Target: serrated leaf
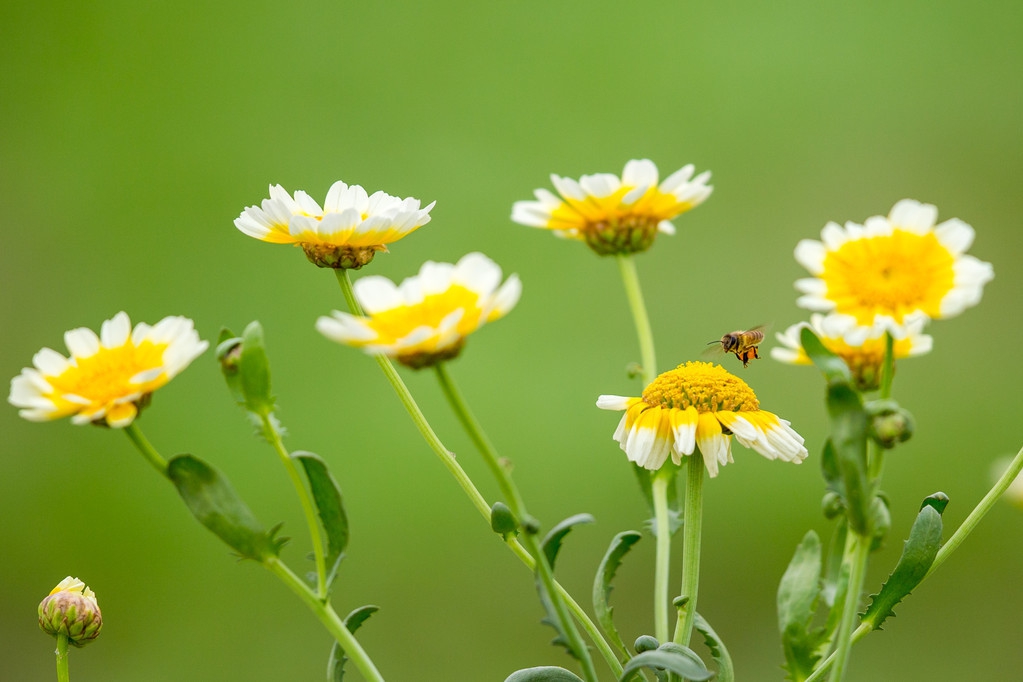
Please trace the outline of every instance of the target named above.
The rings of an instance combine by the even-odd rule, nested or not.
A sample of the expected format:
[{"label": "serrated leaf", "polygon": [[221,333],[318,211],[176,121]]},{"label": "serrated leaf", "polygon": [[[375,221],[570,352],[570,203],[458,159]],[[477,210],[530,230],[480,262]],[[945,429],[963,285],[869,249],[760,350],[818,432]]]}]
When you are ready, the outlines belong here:
[{"label": "serrated leaf", "polygon": [[259,415],[267,416],[274,411],[275,405],[271,393],[269,362],[266,353],[262,327],[258,321],[252,321],[243,332],[241,354],[238,365],[241,388],[244,395],[246,409]]},{"label": "serrated leaf", "polygon": [[630,551],[632,546],[641,539],[642,534],[637,531],[626,531],[617,534],[613,539],[598,568],[594,583],[592,596],[595,615],[605,634],[623,657],[627,658],[629,654],[628,650],[613,622],[613,608],[609,604],[610,594],[613,588],[611,584],[624,556]]},{"label": "serrated leaf", "polygon": [[562,521],[553,527],[549,533],[544,537],[542,544],[542,549],[552,570],[553,570],[561,545],[563,538],[577,525],[591,523],[595,522],[594,516],[584,513],[571,516]]},{"label": "serrated leaf", "polygon": [[567,670],[556,666],[542,666],[516,671],[506,678],[505,682],[583,682],[579,677]]},{"label": "serrated leaf", "polygon": [[177,455],[168,462],[167,475],[176,487],[181,497],[195,518],[243,557],[259,561],[272,556],[277,556],[284,541],[274,539],[272,531],[268,533],[234,491],[226,478],[218,470],[192,455]]},{"label": "serrated leaf", "polygon": [[656,650],[643,652],[638,654],[625,663],[619,682],[626,682],[643,667],[656,671],[667,671],[693,682],[699,682],[710,678],[714,675],[709,671],[696,654],[689,649],[680,645],[670,642],[662,645]]},{"label": "serrated leaf", "polygon": [[[674,536],[684,525],[684,520],[683,515],[680,511],[670,508],[667,511],[667,516],[669,531],[669,536]],[[657,534],[657,519],[653,517],[643,521],[645,530],[651,535],[656,538]]]},{"label": "serrated leaf", "polygon": [[[335,641],[332,646],[328,661],[327,674],[327,682],[342,682],[344,675],[344,666],[348,659],[339,643]],[[365,621],[374,613],[379,610],[379,606],[367,605],[353,610],[344,620],[344,625],[353,635]]]},{"label": "serrated leaf", "polygon": [[506,539],[510,536],[518,534],[518,522],[508,506],[501,502],[495,502],[491,509],[491,527],[493,531]]},{"label": "serrated leaf", "polygon": [[326,582],[328,591],[335,580],[349,540],[349,527],[340,487],[329,471],[325,462],[315,452],[297,451],[290,455],[301,464],[308,480],[313,499],[317,507],[318,515],[327,539],[328,549],[325,559],[327,570]]},{"label": "serrated leaf", "polygon": [[536,587],[541,605],[545,614],[541,621],[555,630],[556,635],[552,641],[551,645],[563,647],[569,655],[578,660],[582,660],[584,653],[576,650],[572,643],[572,638],[563,628],[550,596],[539,573],[534,574]]},{"label": "serrated leaf", "polygon": [[801,680],[811,673],[819,657],[814,654],[822,631],[811,626],[820,592],[820,579],[822,564],[820,539],[812,529],[804,536],[786,570],[779,585],[777,600],[779,626],[786,663],[785,668],[792,680]]},{"label": "serrated leaf", "polygon": [[892,609],[914,589],[926,575],[941,545],[942,525],[941,516],[935,508],[925,504],[918,514],[909,535],[898,563],[878,594],[872,596],[872,600],[864,615],[862,620],[871,624],[873,629],[880,629],[887,618],[895,615]]},{"label": "serrated leaf", "polygon": [[721,639],[705,619],[699,613],[695,614],[694,627],[703,637],[705,643],[718,667],[716,682],[734,682],[735,677],[733,664],[726,647]]}]

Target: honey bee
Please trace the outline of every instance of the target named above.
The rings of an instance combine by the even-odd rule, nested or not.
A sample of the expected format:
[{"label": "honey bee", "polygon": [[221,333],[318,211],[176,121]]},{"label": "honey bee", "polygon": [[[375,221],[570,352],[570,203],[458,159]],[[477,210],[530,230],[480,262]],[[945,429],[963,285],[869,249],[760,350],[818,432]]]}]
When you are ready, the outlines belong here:
[{"label": "honey bee", "polygon": [[724,335],[720,340],[711,341],[706,345],[719,344],[720,348],[712,349],[712,352],[732,353],[743,363],[743,367],[747,367],[750,360],[760,358],[757,347],[763,341],[765,325],[761,325],[748,330],[737,330]]}]

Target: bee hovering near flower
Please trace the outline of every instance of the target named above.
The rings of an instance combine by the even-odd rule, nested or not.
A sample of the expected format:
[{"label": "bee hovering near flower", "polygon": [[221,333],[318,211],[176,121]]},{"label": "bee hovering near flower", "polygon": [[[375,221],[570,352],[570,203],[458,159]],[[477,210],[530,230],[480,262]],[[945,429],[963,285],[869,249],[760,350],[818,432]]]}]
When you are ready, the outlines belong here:
[{"label": "bee hovering near flower", "polygon": [[749,361],[760,358],[757,347],[764,339],[765,325],[761,325],[748,330],[737,330],[724,335],[720,340],[711,341],[706,345],[719,344],[718,348],[710,349],[709,353],[732,353],[743,363],[743,367],[748,367]]}]

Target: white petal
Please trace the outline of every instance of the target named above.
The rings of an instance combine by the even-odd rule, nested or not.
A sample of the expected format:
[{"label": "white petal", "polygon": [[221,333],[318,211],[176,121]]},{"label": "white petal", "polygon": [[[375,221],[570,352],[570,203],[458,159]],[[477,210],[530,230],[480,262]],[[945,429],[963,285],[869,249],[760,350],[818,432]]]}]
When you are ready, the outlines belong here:
[{"label": "white petal", "polygon": [[658,171],[656,166],[650,159],[643,159],[639,160],[630,160],[625,165],[622,176],[622,184],[626,186],[652,186],[657,184],[658,180]]},{"label": "white petal", "polygon": [[794,252],[795,259],[809,271],[812,275],[819,275],[823,273],[824,269],[824,260],[827,252],[824,246],[821,242],[815,240],[803,239],[797,245]]},{"label": "white petal", "polygon": [[618,411],[628,409],[630,398],[625,396],[609,395],[600,395],[597,400],[596,405],[599,409]]},{"label": "white petal", "polygon": [[972,227],[959,219],[953,218],[942,223],[936,227],[934,231],[937,238],[942,245],[955,255],[964,254],[970,247],[974,240],[975,233]]},{"label": "white petal", "polygon": [[128,340],[131,330],[131,326],[129,318],[125,312],[121,311],[111,319],[103,322],[100,334],[101,343],[104,348],[116,348],[125,344]]},{"label": "white petal", "polygon": [[354,284],[354,293],[364,310],[369,314],[374,314],[404,305],[404,300],[395,284],[384,276],[370,275],[358,279]]},{"label": "white petal", "polygon": [[65,332],[64,336],[65,344],[73,357],[78,358],[83,358],[90,357],[95,354],[100,350],[100,342],[99,338],[91,329],[85,328],[78,328]]}]

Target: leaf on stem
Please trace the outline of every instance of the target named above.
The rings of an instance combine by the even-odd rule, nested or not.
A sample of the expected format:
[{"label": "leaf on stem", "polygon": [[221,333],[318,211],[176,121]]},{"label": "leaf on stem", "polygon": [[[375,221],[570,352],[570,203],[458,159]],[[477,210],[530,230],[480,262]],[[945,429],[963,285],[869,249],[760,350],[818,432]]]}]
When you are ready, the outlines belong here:
[{"label": "leaf on stem", "polygon": [[574,638],[566,631],[564,627],[573,627],[572,621],[567,621],[563,626],[541,575],[539,565],[544,559],[541,555],[537,562],[537,569],[534,575],[536,587],[541,605],[545,614],[540,623],[548,625],[555,630],[556,635],[550,644],[563,647],[569,655],[578,660],[582,661],[588,652],[577,650],[573,642],[578,641],[578,637]]},{"label": "leaf on stem", "polygon": [[236,551],[241,557],[261,561],[272,556],[277,556],[286,540],[273,537],[278,527],[267,532],[244,503],[236,494],[227,479],[217,470],[200,459],[190,455],[177,455],[169,461],[167,469],[168,478],[173,482],[186,505],[198,521]]},{"label": "leaf on stem", "polygon": [[533,668],[523,669],[515,672],[506,678],[505,682],[583,682],[579,677],[566,669],[554,666],[542,666]]},{"label": "leaf on stem", "polygon": [[318,513],[328,544],[328,550],[325,560],[327,571],[326,582],[328,591],[336,578],[339,567],[349,540],[349,527],[340,487],[329,471],[325,462],[315,453],[304,451],[296,451],[290,456],[301,464],[305,472]]},{"label": "leaf on stem", "polygon": [[813,670],[819,657],[815,652],[823,633],[823,628],[811,628],[820,592],[820,578],[822,567],[822,552],[820,540],[815,532],[811,530],[806,534],[796,550],[779,584],[777,603],[779,624],[786,663],[784,667],[792,680],[804,680]]},{"label": "leaf on stem", "polygon": [[609,547],[598,568],[593,588],[593,603],[595,615],[603,630],[622,656],[628,659],[629,653],[620,634],[613,623],[613,608],[609,604],[609,599],[612,588],[612,582],[624,556],[630,551],[632,546],[641,539],[642,534],[637,531],[626,531],[617,534],[612,540]]},{"label": "leaf on stem", "polygon": [[694,627],[703,636],[704,642],[718,666],[716,682],[734,682],[735,677],[733,664],[729,654],[722,640],[701,615],[695,613]]},{"label": "leaf on stem", "polygon": [[690,649],[676,643],[670,642],[661,645],[657,650],[641,652],[632,658],[624,665],[622,674],[619,680],[625,682],[634,676],[641,668],[647,668],[657,673],[664,671],[677,675],[684,679],[696,682],[708,679],[714,675],[706,667],[698,656]]},{"label": "leaf on stem", "polygon": [[244,394],[246,408],[252,412],[266,416],[274,411],[275,405],[271,393],[269,362],[266,353],[262,327],[258,321],[252,321],[243,332],[239,369],[242,390]]},{"label": "leaf on stem", "polygon": [[895,615],[893,609],[903,599],[919,584],[926,575],[940,547],[943,527],[941,515],[935,507],[925,502],[917,516],[903,549],[902,554],[895,568],[878,593],[872,596],[872,601],[863,616],[862,621],[870,624],[873,629],[881,629],[883,623],[887,618]]},{"label": "leaf on stem", "polygon": [[595,519],[592,515],[585,513],[574,515],[565,519],[553,527],[544,538],[542,542],[542,549],[552,570],[553,570],[557,556],[560,550],[562,541],[567,534],[571,531],[574,526],[582,524],[594,523]]},{"label": "leaf on stem", "polygon": [[[344,675],[344,666],[348,659],[339,643],[335,641],[332,646],[328,661],[327,674],[327,682],[342,682]],[[353,610],[344,620],[344,624],[350,633],[354,634],[362,624],[374,613],[379,610],[379,606],[367,605]]]}]

